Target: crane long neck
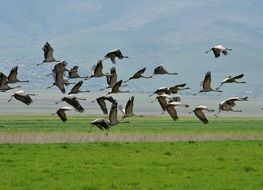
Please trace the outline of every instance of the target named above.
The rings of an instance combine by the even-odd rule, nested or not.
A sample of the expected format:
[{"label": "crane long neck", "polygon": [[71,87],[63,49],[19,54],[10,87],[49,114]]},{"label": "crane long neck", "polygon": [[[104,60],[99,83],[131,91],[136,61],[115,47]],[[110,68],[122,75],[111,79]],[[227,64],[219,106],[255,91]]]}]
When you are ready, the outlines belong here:
[{"label": "crane long neck", "polygon": [[16,87],[11,87],[10,89],[20,88],[22,86],[14,86]]}]

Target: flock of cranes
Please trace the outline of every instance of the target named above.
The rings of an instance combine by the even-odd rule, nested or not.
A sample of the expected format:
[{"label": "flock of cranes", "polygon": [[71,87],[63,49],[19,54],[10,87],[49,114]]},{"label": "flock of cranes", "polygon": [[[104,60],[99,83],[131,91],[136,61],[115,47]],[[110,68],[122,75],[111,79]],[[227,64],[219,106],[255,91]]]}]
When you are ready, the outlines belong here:
[{"label": "flock of cranes", "polygon": [[[92,67],[92,74],[89,76],[80,76],[78,73],[78,65],[70,69],[67,69],[67,62],[64,60],[58,60],[53,57],[53,49],[47,41],[42,48],[44,55],[44,60],[36,66],[51,63],[55,63],[52,72],[46,76],[52,75],[54,80],[53,84],[46,88],[50,88],[55,86],[64,94],[66,94],[65,86],[75,84],[68,93],[68,94],[55,103],[65,102],[74,108],[78,112],[82,113],[86,110],[81,105],[79,100],[83,101],[87,99],[75,97],[75,94],[90,92],[88,91],[90,90],[82,89],[82,85],[85,80],[89,80],[95,77],[106,77],[107,86],[100,91],[110,89],[107,94],[107,95],[99,97],[91,102],[97,102],[102,111],[103,114],[108,115],[108,119],[102,118],[95,119],[91,122],[91,126],[96,126],[102,130],[106,130],[107,135],[111,126],[128,121],[119,121],[117,115],[118,108],[123,114],[122,118],[138,116],[139,118],[144,116],[135,114],[133,110],[135,97],[133,96],[129,99],[125,107],[118,105],[118,101],[113,98],[110,94],[117,93],[126,93],[130,91],[121,90],[123,89],[121,88],[127,86],[128,81],[141,78],[149,79],[156,75],[177,75],[177,72],[169,72],[161,65],[155,68],[151,76],[144,76],[144,74],[146,67],[139,70],[132,75],[125,81],[117,79],[117,73],[115,67],[111,68],[110,73],[103,73],[103,60],[110,59],[113,64],[116,64],[116,59],[123,59],[129,57],[123,55],[120,49],[115,49],[109,52]],[[173,96],[180,91],[190,89],[188,86],[187,88],[185,83],[169,87],[161,87],[155,90],[149,97],[156,95],[156,98],[151,103],[157,100],[159,103],[163,114],[167,111],[174,121],[178,120],[177,107],[189,107],[189,105],[182,102],[180,96]],[[207,72],[201,84],[201,90],[193,95],[196,95],[203,92],[212,92],[210,91],[222,92],[220,89],[223,84],[230,83],[245,83],[245,81],[239,81],[239,79],[243,78],[244,73],[234,77],[230,76],[222,80],[221,84],[214,89],[211,86],[211,72]],[[0,73],[0,92],[5,92],[9,90],[22,87],[20,86],[10,87],[9,84],[24,82],[30,82],[27,80],[18,80],[18,66],[15,66],[10,72],[8,76],[1,72]],[[247,101],[248,97],[230,97],[219,104],[218,112],[214,114],[217,118],[221,111],[228,111],[239,112],[242,110],[234,110],[235,102],[240,101]],[[10,102],[13,97],[27,105],[30,105],[33,101],[31,97],[36,95],[34,94],[27,93],[22,90],[20,90],[11,95],[11,98],[7,101]],[[207,124],[208,120],[203,111],[211,112],[215,111],[203,105],[195,107],[193,111],[188,113],[194,113],[202,123]],[[219,57],[221,53],[227,55],[231,48],[226,48],[221,45],[218,45],[205,52],[213,51],[215,58]],[[57,114],[63,122],[67,121],[66,111],[71,111],[72,107],[66,106],[58,109],[53,115]],[[70,82],[69,79],[80,79],[80,81],[76,83]],[[107,102],[111,104],[109,113],[108,111]],[[68,73],[67,78],[65,78],[66,72]]]}]

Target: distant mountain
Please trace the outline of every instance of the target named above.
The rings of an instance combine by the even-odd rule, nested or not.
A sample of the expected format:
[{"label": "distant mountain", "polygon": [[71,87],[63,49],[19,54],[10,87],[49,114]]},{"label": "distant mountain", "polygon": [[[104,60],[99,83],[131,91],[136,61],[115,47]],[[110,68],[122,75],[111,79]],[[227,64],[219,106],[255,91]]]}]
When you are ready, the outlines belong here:
[{"label": "distant mountain", "polygon": [[[263,49],[263,16],[262,12],[263,2],[255,0],[233,1],[208,1],[142,0],[129,1],[113,0],[91,0],[87,1],[81,0],[26,0],[22,1],[18,0],[1,0],[0,5],[0,34],[1,38],[0,49],[0,55],[2,60],[0,64],[0,71],[8,71],[13,65],[21,65],[21,75],[26,78],[31,78],[38,83],[28,85],[29,88],[40,83],[47,85],[52,82],[52,78],[47,79],[44,73],[48,73],[52,66],[31,67],[43,60],[41,47],[48,40],[53,47],[56,59],[64,59],[68,61],[70,67],[76,64],[79,65],[83,74],[88,74],[91,66],[104,56],[106,52],[114,48],[121,48],[125,54],[129,55],[130,59],[118,61],[116,65],[120,78],[126,79],[136,71],[146,66],[146,75],[152,74],[154,68],[160,64],[164,64],[166,68],[179,73],[179,76],[163,76],[150,80],[141,79],[129,83],[131,89],[135,91],[150,91],[161,86],[168,86],[178,83],[187,82],[194,92],[199,89],[199,84],[207,71],[211,70],[213,79],[212,83],[215,87],[225,76],[245,73],[246,85],[233,85],[224,87],[225,92],[229,94],[255,93],[263,95],[261,88],[263,83],[259,78],[262,74],[263,67],[261,53]],[[203,53],[215,44],[222,44],[233,49],[229,55],[215,59],[212,54]],[[104,86],[100,79],[93,82],[86,83],[96,90],[98,85]],[[107,73],[113,65],[109,61],[105,61],[104,68]]]}]

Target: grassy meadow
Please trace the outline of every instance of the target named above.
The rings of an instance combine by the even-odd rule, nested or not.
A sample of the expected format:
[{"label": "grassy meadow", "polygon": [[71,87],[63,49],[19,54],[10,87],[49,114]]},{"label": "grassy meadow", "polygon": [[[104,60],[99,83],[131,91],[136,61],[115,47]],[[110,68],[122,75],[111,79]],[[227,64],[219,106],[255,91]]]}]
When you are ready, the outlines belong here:
[{"label": "grassy meadow", "polygon": [[69,116],[68,121],[64,123],[59,120],[56,116],[0,116],[0,143],[42,143],[41,139],[44,139],[43,143],[73,143],[105,141],[173,141],[177,140],[182,141],[194,140],[198,141],[209,140],[263,140],[263,119],[259,118],[209,118],[209,124],[205,125],[200,122],[196,117],[182,117],[176,122],[169,117],[158,117],[128,118],[123,121],[129,120],[131,122],[116,125],[111,128],[108,136],[103,135],[105,133],[94,126],[89,134],[90,124],[90,121],[98,117],[94,116],[85,117]]},{"label": "grassy meadow", "polygon": [[76,144],[57,144],[27,145],[23,144],[15,145],[8,144],[4,145],[0,145],[0,167],[1,171],[0,184],[0,189],[28,189],[26,190],[35,189],[94,189],[173,189],[243,189],[250,190],[262,189],[263,183],[263,143],[258,141],[251,142],[229,141],[227,142],[180,142],[158,143],[98,143]]},{"label": "grassy meadow", "polygon": [[68,122],[62,123],[56,116],[7,116],[1,115],[0,122],[0,189],[62,189],[78,189],[82,190],[111,189],[215,189],[252,189],[262,189],[263,183],[263,118],[210,118],[208,125],[204,125],[194,117],[181,117],[176,123],[168,117],[149,117],[125,119],[131,123],[120,124],[111,128],[109,135],[105,137],[104,132],[94,127],[90,133],[90,121],[98,117],[95,116],[83,117],[68,117]]},{"label": "grassy meadow", "polygon": [[[124,133],[139,134],[160,134],[181,133],[185,134],[208,133],[241,133],[251,134],[263,132],[263,118],[243,117],[229,117],[209,118],[209,123],[206,125],[202,124],[196,117],[182,117],[178,120],[174,121],[168,116],[148,116],[143,118],[138,117],[121,119],[118,121],[129,121],[129,123],[121,123],[112,127],[111,129],[112,133],[116,133],[120,134]],[[68,121],[64,123],[56,116],[28,116],[0,115],[0,132],[72,132],[87,133],[91,127],[90,122],[95,119],[101,117],[106,117],[104,116],[68,116]],[[91,133],[101,133],[95,126]]]}]

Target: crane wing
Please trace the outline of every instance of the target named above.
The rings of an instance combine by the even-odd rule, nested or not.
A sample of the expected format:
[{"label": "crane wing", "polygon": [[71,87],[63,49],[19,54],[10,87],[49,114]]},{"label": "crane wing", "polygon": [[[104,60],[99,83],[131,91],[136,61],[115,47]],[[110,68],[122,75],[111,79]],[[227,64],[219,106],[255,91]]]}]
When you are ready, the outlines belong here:
[{"label": "crane wing", "polygon": [[44,57],[45,61],[54,61],[53,53],[53,49],[48,42],[46,42],[43,47],[42,49],[44,53]]},{"label": "crane wing", "polygon": [[233,79],[240,79],[245,75],[243,74],[239,74],[241,75],[234,76]]},{"label": "crane wing", "polygon": [[159,66],[154,69],[154,74],[168,74],[167,69],[166,71],[162,65]]},{"label": "crane wing", "polygon": [[212,48],[212,50],[216,59],[217,58],[220,56],[220,50],[217,48]]},{"label": "crane wing", "polygon": [[77,94],[79,90],[83,83],[83,81],[79,81],[78,83],[74,85],[69,93],[70,94]]},{"label": "crane wing", "polygon": [[172,106],[167,106],[166,111],[167,109],[167,111],[171,117],[172,119],[176,121],[178,118],[178,117],[175,107],[171,105]]},{"label": "crane wing", "polygon": [[110,125],[114,125],[118,123],[117,114],[117,105],[119,104],[116,103],[114,104],[112,104],[109,116]]},{"label": "crane wing", "polygon": [[203,89],[206,90],[210,90],[211,86],[211,72],[207,72],[204,79],[203,85]]},{"label": "crane wing", "polygon": [[205,124],[209,123],[208,122],[208,121],[205,115],[202,111],[203,110],[197,109],[195,110],[194,111],[194,112],[197,118]]},{"label": "crane wing", "polygon": [[121,51],[119,50],[121,49],[117,49],[114,53],[116,56],[117,57],[120,59],[124,57]]},{"label": "crane wing", "polygon": [[121,86],[122,82],[122,80],[118,81],[112,88],[112,92],[117,92],[118,91],[120,86]]},{"label": "crane wing", "polygon": [[94,75],[98,75],[102,74],[103,64],[102,66],[102,61],[99,61],[96,65],[94,70],[93,73]]},{"label": "crane wing", "polygon": [[0,74],[0,86],[3,86],[7,84],[8,82],[8,78],[5,74],[1,73]]},{"label": "crane wing", "polygon": [[71,104],[78,112],[83,113],[85,110],[80,104],[78,100],[75,98],[73,98],[71,102],[73,103]]},{"label": "crane wing", "polygon": [[158,98],[157,96],[157,99],[162,109],[162,111],[165,111],[167,106],[167,102],[165,97],[163,97],[159,96]]},{"label": "crane wing", "polygon": [[13,68],[12,68],[9,74],[8,79],[9,82],[15,82],[17,80],[17,76],[18,66],[17,66]]},{"label": "crane wing", "polygon": [[108,114],[108,112],[105,101],[103,97],[99,97],[101,98],[97,98],[96,100],[100,107],[103,113],[104,114]]},{"label": "crane wing", "polygon": [[63,122],[67,121],[67,117],[64,109],[59,109],[57,112],[57,114],[59,117]]},{"label": "crane wing", "polygon": [[128,101],[126,105],[125,110],[126,115],[132,115],[133,113],[134,100],[134,96],[132,96]]}]

